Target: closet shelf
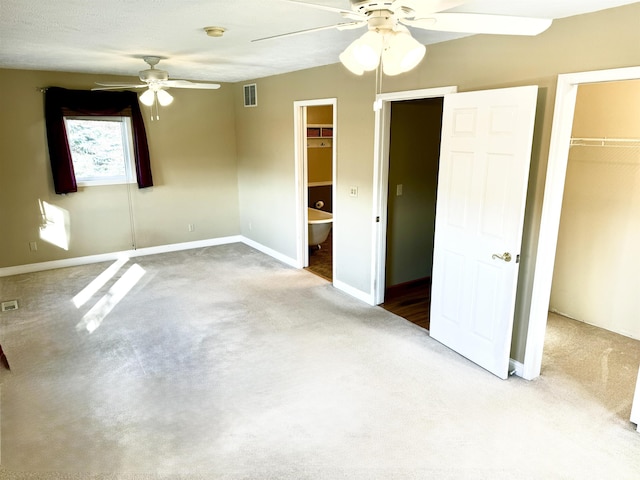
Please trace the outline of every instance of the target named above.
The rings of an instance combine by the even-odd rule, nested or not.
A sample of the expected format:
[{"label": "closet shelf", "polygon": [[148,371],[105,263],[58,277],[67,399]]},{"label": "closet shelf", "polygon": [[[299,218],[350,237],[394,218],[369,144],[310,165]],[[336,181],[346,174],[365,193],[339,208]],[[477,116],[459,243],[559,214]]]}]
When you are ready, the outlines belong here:
[{"label": "closet shelf", "polygon": [[332,147],[333,137],[333,126],[329,124],[326,125],[322,124],[309,124],[307,127],[306,138],[307,136],[307,148],[328,148]]}]

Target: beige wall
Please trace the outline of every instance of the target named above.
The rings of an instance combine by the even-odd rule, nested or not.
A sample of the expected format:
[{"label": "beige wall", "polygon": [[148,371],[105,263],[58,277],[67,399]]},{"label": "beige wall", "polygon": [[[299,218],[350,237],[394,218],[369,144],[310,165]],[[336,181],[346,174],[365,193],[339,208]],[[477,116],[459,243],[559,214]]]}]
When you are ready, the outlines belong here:
[{"label": "beige wall", "polygon": [[307,124],[318,124],[331,125],[333,122],[333,109],[331,105],[320,105],[316,106],[311,106],[307,107]]},{"label": "beige wall", "polygon": [[[569,156],[550,305],[551,310],[588,323],[640,339],[640,303],[637,290],[640,261],[638,250],[640,243],[640,141],[633,147],[608,146],[572,147]],[[572,137],[640,139],[640,80],[579,86]]]},{"label": "beige wall", "polygon": [[[371,256],[371,220],[373,137],[373,116],[371,90],[363,91],[362,83],[373,79],[355,77],[337,64],[324,67],[256,80],[260,102],[257,108],[237,108],[238,166],[242,234],[291,258],[296,257],[295,182],[293,101],[330,98],[337,98],[337,123],[333,129],[339,133],[334,140],[337,158],[337,185],[334,206],[339,205],[340,213],[334,217],[333,241],[342,247],[334,251],[336,278],[361,291],[369,291]],[[349,196],[349,186],[357,186],[359,190],[358,198]],[[242,85],[236,87],[236,104],[242,100]]]},{"label": "beige wall", "polygon": [[[12,266],[131,249],[132,236],[127,188],[123,185],[82,188],[76,193],[59,195],[54,194],[49,163],[43,113],[44,97],[37,87],[54,86],[82,89],[91,88],[97,80],[123,80],[123,78],[35,71],[0,70],[0,130],[2,137],[0,147],[0,267]],[[148,109],[143,108],[150,150],[154,187],[140,190],[133,184],[131,200],[137,248],[212,238],[239,234],[239,223],[233,92],[232,86],[225,85],[218,91],[172,90],[175,101],[171,106],[161,109],[159,121],[149,122]],[[70,244],[67,251],[39,239],[40,214],[39,199],[69,212]],[[29,242],[38,242],[38,251],[30,251]],[[188,232],[187,225],[195,224],[195,232]]]},{"label": "beige wall", "polygon": [[[435,224],[436,193],[442,119],[442,97],[408,102],[397,102],[392,105],[390,134],[389,177],[387,228],[386,281],[386,287],[432,276],[433,247]],[[402,185],[402,194],[398,195],[398,185]]]}]

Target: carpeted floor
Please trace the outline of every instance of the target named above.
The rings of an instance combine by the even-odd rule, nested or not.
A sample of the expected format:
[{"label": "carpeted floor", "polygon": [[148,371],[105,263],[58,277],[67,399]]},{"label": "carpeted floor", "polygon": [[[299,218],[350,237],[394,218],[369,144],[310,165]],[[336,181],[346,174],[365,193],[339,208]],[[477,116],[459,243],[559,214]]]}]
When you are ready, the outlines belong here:
[{"label": "carpeted floor", "polygon": [[[378,307],[370,307],[346,295],[308,271],[292,269],[244,245],[236,244],[131,259],[112,268],[113,278],[102,278],[111,267],[106,263],[0,278],[0,300],[19,299],[20,310],[0,314],[0,340],[13,371],[1,373],[1,478],[13,480],[92,479],[96,480],[309,479],[635,479],[640,471],[640,436],[627,417],[639,361],[638,341],[592,340],[592,358],[565,344],[564,329],[576,335],[582,325],[565,326],[562,319],[550,318],[550,346],[542,377],[530,383],[515,377],[502,381],[431,339],[426,331]],[[105,282],[93,292],[85,288],[99,277]]]}]

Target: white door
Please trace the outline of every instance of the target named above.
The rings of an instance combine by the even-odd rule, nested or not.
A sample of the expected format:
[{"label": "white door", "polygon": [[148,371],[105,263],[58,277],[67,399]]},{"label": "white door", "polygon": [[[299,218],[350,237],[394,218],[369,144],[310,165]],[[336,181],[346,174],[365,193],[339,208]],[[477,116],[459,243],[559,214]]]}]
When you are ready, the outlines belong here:
[{"label": "white door", "polygon": [[507,379],[524,214],[538,86],[522,87],[445,95],[444,106],[436,214],[430,329],[432,337],[503,379]]}]

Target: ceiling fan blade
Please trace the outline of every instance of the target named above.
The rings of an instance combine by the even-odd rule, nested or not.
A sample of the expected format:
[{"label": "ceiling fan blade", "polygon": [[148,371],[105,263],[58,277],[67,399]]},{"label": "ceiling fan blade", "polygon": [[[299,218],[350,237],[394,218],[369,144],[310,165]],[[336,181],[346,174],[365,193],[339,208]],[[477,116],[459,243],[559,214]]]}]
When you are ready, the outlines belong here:
[{"label": "ceiling fan blade", "polygon": [[149,86],[147,85],[130,84],[126,85],[118,84],[109,85],[97,83],[98,87],[91,88],[92,91],[111,90],[123,90],[135,88],[146,88]]},{"label": "ceiling fan blade", "polygon": [[210,83],[199,83],[193,82],[186,80],[169,80],[162,82],[162,87],[173,88],[180,88],[203,89],[216,89],[220,88],[220,84]]},{"label": "ceiling fan blade", "polygon": [[353,22],[343,23],[335,25],[335,26],[339,31],[359,28],[367,25],[367,21],[355,21],[357,22]]},{"label": "ceiling fan blade", "polygon": [[309,7],[337,13],[341,14],[343,17],[352,19],[357,20],[361,20],[367,17],[359,13],[349,10],[317,4],[304,2],[296,0],[280,0],[289,3],[293,3],[303,5]]},{"label": "ceiling fan blade", "polygon": [[532,36],[544,32],[551,24],[553,19],[543,19],[539,18],[463,13],[434,13],[425,18],[417,18],[413,20],[403,19],[402,23],[414,27],[437,31],[454,32],[477,34],[528,35]]},{"label": "ceiling fan blade", "polygon": [[462,5],[468,2],[468,0],[396,0],[412,9],[415,13],[414,18],[422,18],[433,13],[440,12]]},{"label": "ceiling fan blade", "polygon": [[255,42],[272,39],[292,36],[314,32],[332,29],[337,28],[335,29],[341,30],[359,27],[367,24],[364,22],[357,21],[359,22],[351,22],[343,23],[320,27],[318,27],[280,34],[262,38],[251,40],[251,42]]},{"label": "ceiling fan blade", "polygon": [[96,85],[106,87],[110,87],[131,88],[139,88],[146,87],[149,85],[145,84],[132,84],[117,82],[95,82]]}]

